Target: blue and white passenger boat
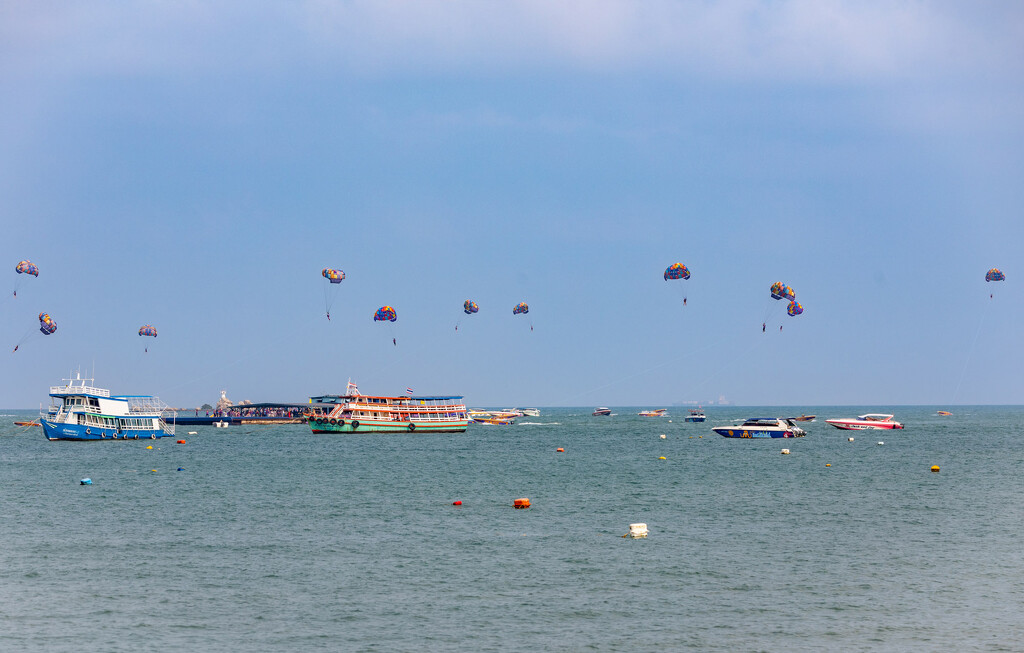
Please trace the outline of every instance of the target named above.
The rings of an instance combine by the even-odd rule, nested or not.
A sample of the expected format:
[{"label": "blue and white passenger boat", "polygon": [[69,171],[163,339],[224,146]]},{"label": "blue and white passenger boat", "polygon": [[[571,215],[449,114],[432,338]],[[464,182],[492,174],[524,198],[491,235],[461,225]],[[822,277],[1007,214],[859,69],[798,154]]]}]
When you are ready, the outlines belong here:
[{"label": "blue and white passenger boat", "polygon": [[99,440],[156,439],[174,435],[174,425],[166,422],[163,415],[170,408],[156,397],[145,395],[131,395],[111,396],[110,390],[93,387],[93,379],[83,379],[78,374],[76,379],[65,379],[65,385],[50,387],[51,404],[48,410],[39,416],[45,437],[49,440]]}]

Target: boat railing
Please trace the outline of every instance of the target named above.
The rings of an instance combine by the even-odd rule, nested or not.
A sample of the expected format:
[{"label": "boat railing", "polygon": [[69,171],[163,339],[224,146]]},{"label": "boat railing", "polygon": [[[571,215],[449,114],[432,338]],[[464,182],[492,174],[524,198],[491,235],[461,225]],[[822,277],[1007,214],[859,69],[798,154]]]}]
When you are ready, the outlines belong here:
[{"label": "boat railing", "polygon": [[81,385],[68,384],[61,386],[50,386],[50,395],[56,394],[63,395],[67,394],[76,395],[86,395],[84,394],[106,397],[110,396],[110,390]]},{"label": "boat railing", "polygon": [[126,397],[129,409],[129,414],[161,414],[171,410],[169,406],[156,397],[148,396],[138,396],[136,397]]}]

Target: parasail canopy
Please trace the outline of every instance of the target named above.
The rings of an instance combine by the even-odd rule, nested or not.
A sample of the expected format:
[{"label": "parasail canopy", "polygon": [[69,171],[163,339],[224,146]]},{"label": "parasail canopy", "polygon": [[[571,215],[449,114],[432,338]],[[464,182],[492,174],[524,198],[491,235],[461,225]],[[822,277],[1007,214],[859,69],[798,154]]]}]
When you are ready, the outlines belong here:
[{"label": "parasail canopy", "polygon": [[337,284],[345,279],[345,272],[339,269],[324,268],[322,272],[322,276],[327,279],[333,284]]},{"label": "parasail canopy", "polygon": [[395,322],[397,319],[397,314],[394,308],[388,305],[384,305],[377,310],[374,315],[374,321],[386,321]]},{"label": "parasail canopy", "polygon": [[49,314],[45,313],[39,313],[40,331],[45,335],[49,335],[53,333],[57,330],[57,326]]},{"label": "parasail canopy", "polygon": [[771,297],[777,300],[784,299],[795,300],[795,292],[792,287],[786,285],[782,282],[774,282],[770,289]]},{"label": "parasail canopy", "polygon": [[666,281],[670,279],[683,279],[685,280],[690,278],[690,272],[686,266],[677,262],[667,268],[664,273],[664,278]]},{"label": "parasail canopy", "polygon": [[23,260],[18,263],[16,267],[16,272],[20,274],[27,274],[38,277],[39,273],[38,267],[34,264],[27,260]]}]

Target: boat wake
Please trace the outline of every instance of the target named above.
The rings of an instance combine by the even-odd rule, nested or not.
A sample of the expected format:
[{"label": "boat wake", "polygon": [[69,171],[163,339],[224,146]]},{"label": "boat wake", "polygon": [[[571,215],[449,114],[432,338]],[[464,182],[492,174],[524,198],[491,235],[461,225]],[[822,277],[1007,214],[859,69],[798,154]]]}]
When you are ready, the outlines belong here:
[{"label": "boat wake", "polygon": [[542,423],[544,422],[519,422],[519,425],[560,425],[560,423],[558,422]]}]

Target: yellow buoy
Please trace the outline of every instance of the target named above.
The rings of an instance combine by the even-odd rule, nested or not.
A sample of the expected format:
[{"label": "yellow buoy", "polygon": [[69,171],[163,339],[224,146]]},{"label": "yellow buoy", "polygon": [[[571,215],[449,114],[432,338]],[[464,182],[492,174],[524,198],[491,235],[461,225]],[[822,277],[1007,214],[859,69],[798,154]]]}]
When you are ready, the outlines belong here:
[{"label": "yellow buoy", "polygon": [[658,458],[660,459],[658,460],[664,460],[668,459],[664,456],[662,456]]},{"label": "yellow buoy", "polygon": [[150,445],[145,448],[147,449],[153,449],[153,447],[154,446]]},{"label": "yellow buoy", "polygon": [[157,472],[157,470],[155,469],[151,469],[151,472]]},{"label": "yellow buoy", "polygon": [[940,467],[937,465],[935,465],[931,467],[931,472],[936,473],[940,471]]},{"label": "yellow buoy", "polygon": [[826,464],[825,466],[827,467],[831,467],[831,464],[827,463]]}]

